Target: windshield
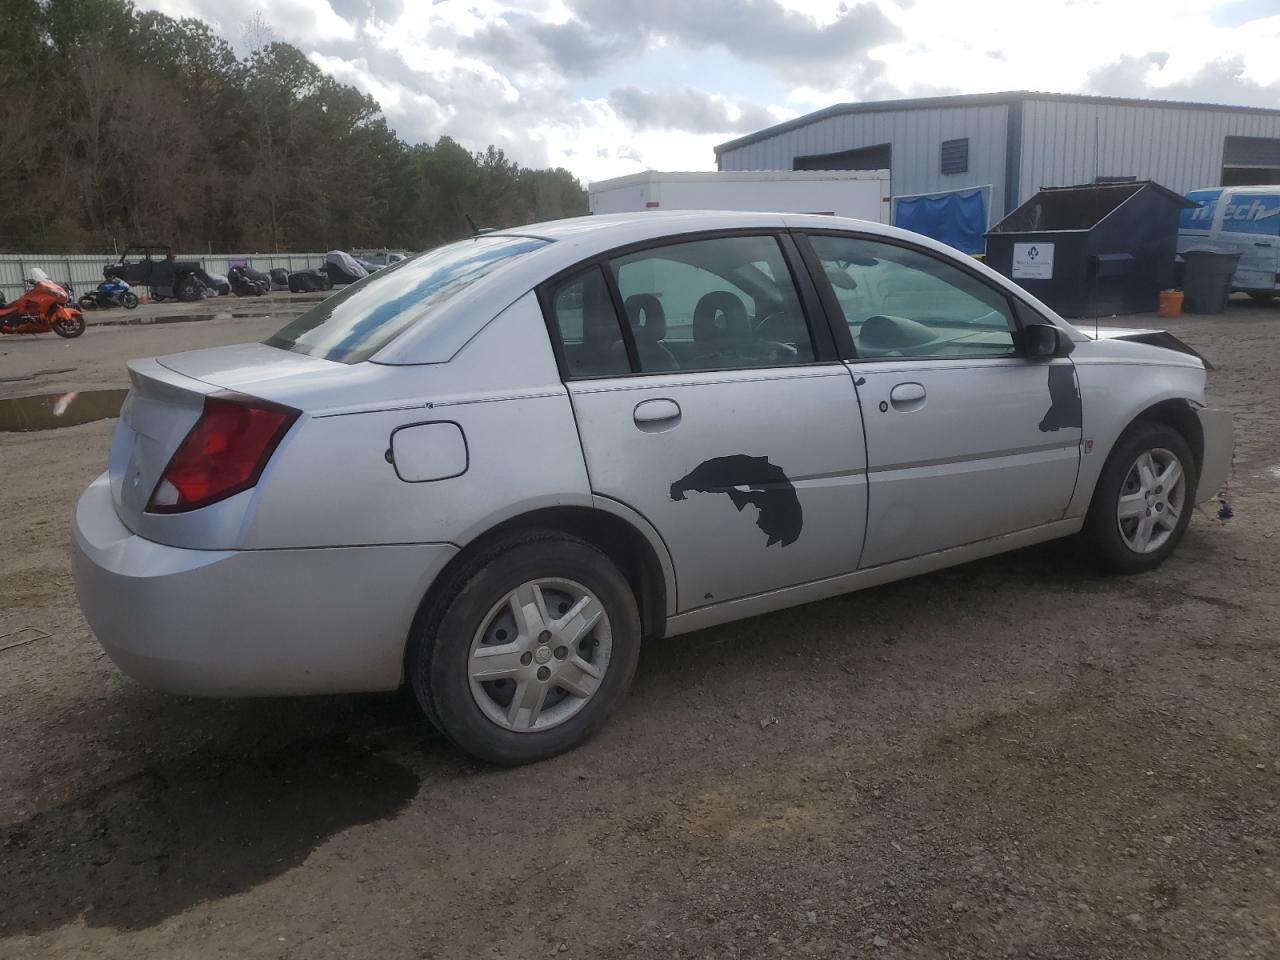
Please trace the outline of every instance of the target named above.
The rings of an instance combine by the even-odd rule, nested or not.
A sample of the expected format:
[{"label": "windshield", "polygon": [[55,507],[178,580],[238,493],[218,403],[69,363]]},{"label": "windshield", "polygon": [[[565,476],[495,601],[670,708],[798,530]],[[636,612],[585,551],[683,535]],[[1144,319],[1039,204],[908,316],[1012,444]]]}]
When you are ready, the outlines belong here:
[{"label": "windshield", "polygon": [[356,363],[367,359],[425,314],[430,307],[442,302],[508,260],[548,244],[546,240],[527,237],[486,235],[450,244],[385,267],[303,313],[264,342],[268,345],[340,362]]}]

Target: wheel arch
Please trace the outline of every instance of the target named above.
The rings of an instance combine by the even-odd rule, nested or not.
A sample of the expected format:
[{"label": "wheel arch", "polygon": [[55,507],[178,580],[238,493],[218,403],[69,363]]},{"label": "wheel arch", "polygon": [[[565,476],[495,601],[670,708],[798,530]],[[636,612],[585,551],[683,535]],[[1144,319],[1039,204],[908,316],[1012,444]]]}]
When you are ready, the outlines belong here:
[{"label": "wheel arch", "polygon": [[[1103,467],[1122,438],[1137,425],[1144,423],[1158,423],[1168,426],[1176,431],[1184,438],[1191,449],[1197,476],[1203,467],[1205,445],[1203,431],[1197,412],[1196,402],[1184,396],[1172,396],[1150,403],[1131,416],[1115,434],[1114,439],[1106,448],[1106,454],[1098,463],[1083,490],[1078,486],[1074,503],[1079,504],[1076,515],[1083,515],[1092,505],[1102,473]],[[1088,496],[1082,496],[1086,490]]]},{"label": "wheel arch", "polygon": [[1156,422],[1169,426],[1181,434],[1191,449],[1198,477],[1204,462],[1204,440],[1203,429],[1195,408],[1190,400],[1183,398],[1170,398],[1154,404],[1146,408],[1129,422],[1120,433],[1121,437],[1140,422]]},{"label": "wheel arch", "polygon": [[475,554],[488,548],[495,540],[526,530],[551,530],[579,538],[601,550],[614,562],[627,580],[636,598],[644,637],[661,637],[664,632],[670,604],[675,598],[674,574],[665,548],[656,532],[638,515],[632,516],[626,506],[604,498],[593,498],[593,505],[548,506],[531,509],[493,524],[468,540],[434,580],[419,605],[415,626],[429,616],[450,588],[456,572]]}]

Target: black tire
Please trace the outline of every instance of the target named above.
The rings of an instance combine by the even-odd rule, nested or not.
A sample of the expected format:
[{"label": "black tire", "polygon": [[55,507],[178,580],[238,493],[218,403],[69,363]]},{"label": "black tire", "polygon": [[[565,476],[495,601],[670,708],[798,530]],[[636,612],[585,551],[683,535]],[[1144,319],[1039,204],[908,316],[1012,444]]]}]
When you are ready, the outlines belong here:
[{"label": "black tire", "polygon": [[178,280],[175,286],[175,291],[177,299],[183,302],[193,302],[201,299],[201,283],[193,276],[188,275]]},{"label": "black tire", "polygon": [[83,310],[93,310],[98,308],[98,303],[96,295],[92,293],[87,293],[79,298],[77,302],[79,307]]},{"label": "black tire", "polygon": [[86,328],[86,322],[81,312],[77,311],[67,320],[55,320],[51,326],[53,332],[64,338],[70,339],[78,337],[83,334]]},{"label": "black tire", "polygon": [[[627,581],[605,554],[581,540],[546,529],[521,533],[499,539],[480,550],[450,577],[433,609],[418,621],[409,640],[407,670],[414,693],[427,716],[460,749],[480,759],[503,765],[517,765],[549,758],[580,745],[596,733],[626,697],[638,662],[641,630],[636,601]],[[520,732],[502,727],[484,713],[472,691],[468,668],[472,641],[497,603],[523,583],[556,577],[582,585],[598,599],[608,617],[612,636],[610,657],[598,687],[575,714],[544,731]]]},{"label": "black tire", "polygon": [[1267,304],[1272,302],[1280,295],[1276,292],[1259,291],[1255,291],[1248,294],[1254,301],[1263,304]]},{"label": "black tire", "polygon": [[124,307],[128,309],[135,309],[138,307],[139,303],[138,297],[131,291],[126,291],[122,296],[122,302]]},{"label": "black tire", "polygon": [[[1152,421],[1140,421],[1128,428],[1117,441],[1106,461],[1098,481],[1082,533],[1082,539],[1094,563],[1105,572],[1126,575],[1150,571],[1160,566],[1176,547],[1184,534],[1193,512],[1198,473],[1190,447],[1183,436],[1170,426]],[[1168,451],[1180,461],[1185,479],[1183,501],[1176,525],[1162,545],[1148,553],[1140,553],[1129,546],[1121,532],[1117,509],[1126,480],[1137,459],[1146,451]]]},{"label": "black tire", "polygon": [[331,290],[333,287],[332,279],[327,274],[322,276],[321,282],[322,290],[327,291]]}]

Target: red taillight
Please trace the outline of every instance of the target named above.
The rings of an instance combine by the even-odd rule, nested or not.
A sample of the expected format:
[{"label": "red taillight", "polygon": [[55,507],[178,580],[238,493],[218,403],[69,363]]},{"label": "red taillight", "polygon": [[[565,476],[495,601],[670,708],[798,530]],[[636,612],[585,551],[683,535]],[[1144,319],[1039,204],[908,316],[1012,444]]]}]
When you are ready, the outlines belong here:
[{"label": "red taillight", "polygon": [[225,499],[255,485],[272,454],[299,414],[298,410],[232,393],[206,396],[201,416],[172,456],[146,507],[149,513],[174,513],[188,511]]}]

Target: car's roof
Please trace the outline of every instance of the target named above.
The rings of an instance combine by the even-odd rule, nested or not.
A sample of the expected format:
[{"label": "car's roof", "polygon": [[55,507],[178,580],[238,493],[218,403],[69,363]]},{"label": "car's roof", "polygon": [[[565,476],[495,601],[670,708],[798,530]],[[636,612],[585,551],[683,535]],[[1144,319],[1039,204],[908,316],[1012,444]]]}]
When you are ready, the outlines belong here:
[{"label": "car's roof", "polygon": [[[433,309],[434,322],[413,325],[371,358],[375,363],[424,364],[447,362],[492,318],[543,281],[592,258],[627,245],[697,233],[731,230],[833,230],[875,235],[929,249],[948,259],[967,260],[956,249],[918,234],[876,222],[814,214],[696,210],[649,211],[580,217],[489,231],[479,236],[533,237],[550,241],[543,247],[512,259]],[[971,260],[972,268],[988,275],[998,286],[1013,287],[1013,283]],[[1019,289],[1020,294],[1048,316],[1054,312]]]}]

